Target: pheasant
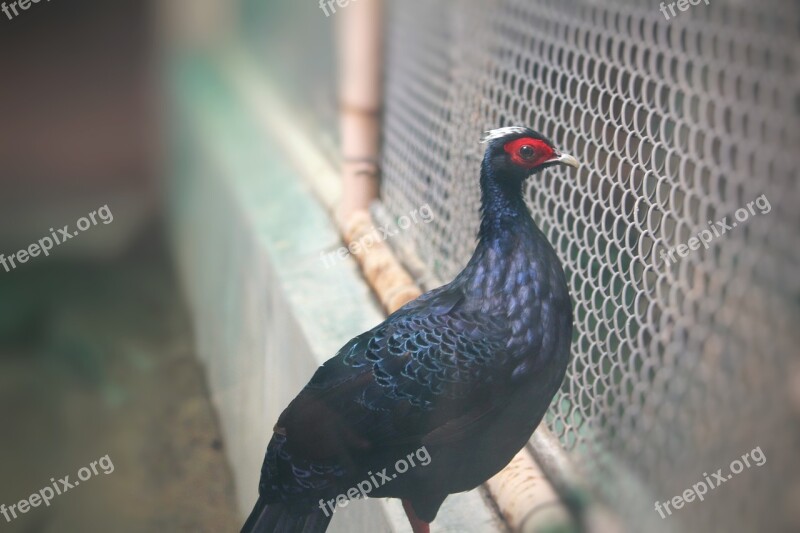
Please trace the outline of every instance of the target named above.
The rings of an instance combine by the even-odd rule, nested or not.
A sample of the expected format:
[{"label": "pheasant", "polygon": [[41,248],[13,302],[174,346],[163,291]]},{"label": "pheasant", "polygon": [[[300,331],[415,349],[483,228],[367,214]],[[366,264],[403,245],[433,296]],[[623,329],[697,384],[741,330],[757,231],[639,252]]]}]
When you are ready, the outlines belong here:
[{"label": "pheasant", "polygon": [[477,247],[468,264],[450,283],[426,293],[392,314],[382,323],[347,342],[335,356],[323,364],[277,420],[262,468],[258,500],[242,532],[324,533],[336,507],[363,496],[400,498],[415,533],[426,533],[447,495],[473,489],[501,470],[526,443],[542,419],[563,380],[569,360],[573,320],[572,305],[563,268],[553,248],[532,219],[523,197],[523,185],[529,177],[557,164],[578,167],[576,158],[558,151],[549,139],[525,127],[506,127],[487,132],[485,153],[480,170],[481,216]]}]

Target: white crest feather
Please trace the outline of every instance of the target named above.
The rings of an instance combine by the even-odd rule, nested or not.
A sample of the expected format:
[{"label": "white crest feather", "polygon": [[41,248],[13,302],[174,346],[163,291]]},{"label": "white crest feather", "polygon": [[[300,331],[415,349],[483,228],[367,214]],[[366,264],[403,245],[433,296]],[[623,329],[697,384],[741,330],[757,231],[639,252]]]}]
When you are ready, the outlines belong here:
[{"label": "white crest feather", "polygon": [[494,140],[513,134],[523,134],[528,132],[527,128],[516,126],[507,127],[499,128],[487,131],[484,136],[481,142],[485,144]]}]

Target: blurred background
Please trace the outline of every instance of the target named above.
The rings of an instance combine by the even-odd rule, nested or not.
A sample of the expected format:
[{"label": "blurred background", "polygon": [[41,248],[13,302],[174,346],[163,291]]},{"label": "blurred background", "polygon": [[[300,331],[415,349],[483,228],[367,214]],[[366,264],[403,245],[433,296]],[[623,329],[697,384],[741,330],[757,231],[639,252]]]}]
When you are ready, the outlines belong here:
[{"label": "blurred background", "polygon": [[[353,220],[366,212],[374,224],[396,224],[400,217],[428,204],[435,218],[413,226],[386,242],[395,262],[424,290],[450,280],[470,258],[478,223],[480,140],[483,130],[522,123],[544,133],[583,163],[577,174],[554,169],[530,184],[528,205],[565,264],[575,305],[574,359],[542,433],[528,449],[555,502],[567,511],[559,526],[571,531],[800,531],[800,359],[800,192],[797,176],[800,135],[800,5],[793,0],[698,2],[667,17],[654,0],[403,0],[281,1],[253,0],[60,0],[33,4],[13,17],[0,13],[0,251],[6,259],[69,226],[73,238],[0,273],[0,504],[11,505],[108,454],[115,468],[10,521],[0,516],[0,531],[236,531],[254,499],[261,459],[277,415],[320,364],[351,336],[375,324],[390,305],[352,257],[330,266],[319,259],[348,241]],[[448,502],[432,531],[543,531],[528,515],[538,500],[489,488]],[[707,497],[662,518],[654,508],[759,446],[767,463],[744,470]],[[360,504],[336,515],[331,531],[407,531],[391,504]],[[762,196],[770,203],[710,244],[669,263],[660,256]],[[80,227],[80,220],[106,206],[114,220]]]},{"label": "blurred background", "polygon": [[11,20],[0,14],[0,253],[10,256],[67,225],[75,232],[78,219],[107,205],[114,222],[100,222],[61,245],[8,271],[0,269],[0,452],[0,503],[10,506],[69,474],[74,483],[79,469],[108,454],[115,471],[94,478],[10,522],[0,516],[0,531],[233,531],[239,525],[230,472],[203,371],[196,358],[190,321],[172,266],[164,234],[163,181],[163,46],[159,44],[157,2],[126,0],[110,2],[79,0],[32,4]]}]

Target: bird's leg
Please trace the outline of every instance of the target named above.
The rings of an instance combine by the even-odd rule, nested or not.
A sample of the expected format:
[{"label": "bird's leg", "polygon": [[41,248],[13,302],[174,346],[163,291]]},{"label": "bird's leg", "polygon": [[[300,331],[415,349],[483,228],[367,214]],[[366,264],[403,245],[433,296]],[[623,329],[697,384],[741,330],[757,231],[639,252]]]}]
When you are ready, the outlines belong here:
[{"label": "bird's leg", "polygon": [[404,510],[414,533],[430,533],[430,524],[419,518],[416,514],[410,501],[403,499],[402,501]]}]

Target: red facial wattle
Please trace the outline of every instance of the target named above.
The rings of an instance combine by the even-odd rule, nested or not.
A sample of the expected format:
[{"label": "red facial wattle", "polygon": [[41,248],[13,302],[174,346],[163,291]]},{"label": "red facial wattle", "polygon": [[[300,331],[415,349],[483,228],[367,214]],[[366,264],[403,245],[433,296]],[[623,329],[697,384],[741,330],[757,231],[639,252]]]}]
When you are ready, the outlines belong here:
[{"label": "red facial wattle", "polygon": [[[504,150],[510,155],[512,162],[526,169],[533,169],[556,157],[556,153],[553,148],[543,141],[528,137],[524,137],[509,142],[504,145]],[[524,146],[530,146],[533,150],[533,156],[527,159],[522,156],[520,152]]]}]

